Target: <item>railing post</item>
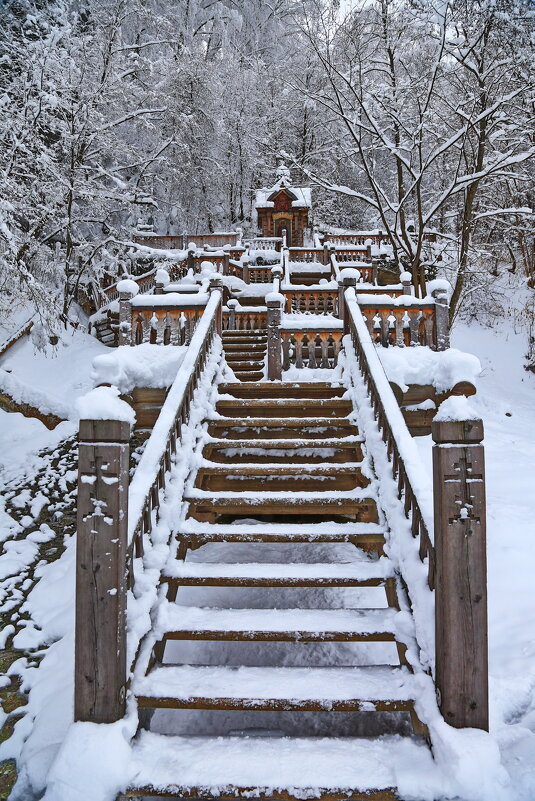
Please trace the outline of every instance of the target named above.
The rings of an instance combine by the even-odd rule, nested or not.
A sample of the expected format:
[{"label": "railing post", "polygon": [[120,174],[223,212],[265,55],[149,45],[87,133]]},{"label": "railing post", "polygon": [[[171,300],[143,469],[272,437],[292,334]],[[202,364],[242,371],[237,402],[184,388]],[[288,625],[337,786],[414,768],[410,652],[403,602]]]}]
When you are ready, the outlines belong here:
[{"label": "railing post", "polygon": [[403,290],[403,295],[412,295],[412,278],[411,274],[407,271],[400,274],[400,280],[402,284]]},{"label": "railing post", "polygon": [[243,255],[241,260],[242,266],[242,280],[249,285],[250,281],[249,264],[250,260],[249,256]]},{"label": "railing post", "polygon": [[81,419],[80,424],[77,511],[75,667],[74,717],[76,721],[107,723],[121,719],[125,713],[125,688],[127,676],[126,639],[126,594],[129,457],[130,423],[119,420],[99,420]]},{"label": "railing post", "polygon": [[117,285],[117,289],[119,293],[119,315],[118,346],[132,344],[132,314],[131,299],[139,293],[139,288],[135,281],[125,276]]},{"label": "railing post", "polygon": [[372,267],[372,284],[376,286],[377,286],[378,282],[378,277],[379,261],[376,259],[372,259],[371,263]]},{"label": "railing post", "polygon": [[211,293],[216,290],[221,293],[221,299],[216,316],[216,333],[220,335],[222,334],[222,317],[223,295],[223,283],[221,277],[217,276],[210,279],[209,288]]},{"label": "railing post", "polygon": [[346,313],[345,302],[345,290],[350,287],[356,287],[357,280],[357,276],[352,273],[359,273],[352,268],[345,268],[340,271],[340,279],[338,282],[338,316],[344,322],[343,334],[349,334],[350,330],[348,317]]},{"label": "railing post", "polygon": [[223,267],[223,276],[228,276],[229,274],[229,265],[230,257],[228,252],[224,254]]},{"label": "railing post", "polygon": [[488,658],[486,548],[486,516],[483,429],[482,420],[434,421],[432,425],[434,501],[436,579],[435,617],[436,631],[436,683],[439,705],[446,722],[456,728],[472,727],[488,730]]},{"label": "railing post", "polygon": [[438,289],[432,293],[435,300],[435,321],[436,347],[437,351],[442,351],[448,349],[450,345],[449,314],[449,306],[446,291]]},{"label": "railing post", "polygon": [[232,330],[236,330],[236,306],[238,305],[238,301],[235,299],[230,299],[227,304],[229,311],[228,329]]},{"label": "railing post", "polygon": [[272,297],[277,294],[273,292],[271,298],[269,295],[266,303],[267,307],[267,340],[268,362],[268,380],[281,380],[282,376],[281,345],[281,301],[283,302],[282,294],[278,297]]}]

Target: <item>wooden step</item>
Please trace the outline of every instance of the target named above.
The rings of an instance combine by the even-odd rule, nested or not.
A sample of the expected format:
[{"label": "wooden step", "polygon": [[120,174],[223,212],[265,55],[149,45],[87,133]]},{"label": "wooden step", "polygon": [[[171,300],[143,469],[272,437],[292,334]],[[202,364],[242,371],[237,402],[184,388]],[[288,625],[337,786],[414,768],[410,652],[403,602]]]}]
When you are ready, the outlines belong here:
[{"label": "wooden step", "polygon": [[286,492],[256,492],[252,494],[242,493],[212,493],[196,489],[183,499],[189,503],[189,515],[199,520],[209,520],[214,516],[225,514],[253,517],[259,515],[336,515],[349,516],[359,522],[378,522],[378,516],[375,499],[366,496],[366,490],[355,490],[346,494],[333,491],[326,493],[302,492],[294,495]]},{"label": "wooden step", "polygon": [[305,398],[309,399],[316,398],[330,398],[341,397],[347,392],[346,388],[341,386],[337,387],[324,382],[296,383],[262,382],[245,387],[241,384],[231,383],[219,384],[219,391],[221,395],[231,395],[238,398]]},{"label": "wooden step", "polygon": [[235,338],[255,336],[263,336],[267,337],[267,329],[227,329],[222,332],[222,339],[225,340],[228,338]]},{"label": "wooden step", "polygon": [[177,535],[178,540],[185,540],[195,548],[211,542],[245,543],[335,543],[350,542],[363,551],[372,552],[381,552],[385,541],[384,532],[380,524],[368,523],[308,523],[304,524],[286,523],[228,524],[216,524],[202,523],[190,518],[181,523]]},{"label": "wooden step", "polygon": [[211,440],[204,446],[203,456],[213,462],[246,462],[251,463],[310,464],[327,462],[336,463],[361,462],[363,457],[361,443],[361,436],[349,437],[345,440],[333,439],[315,440],[312,444],[310,440],[298,439],[285,439],[283,443],[279,440],[264,440],[260,443],[256,440],[235,440],[230,444],[226,440]]},{"label": "wooden step", "polygon": [[289,418],[255,418],[254,422],[249,418],[231,418],[209,421],[208,434],[217,438],[225,437],[229,439],[286,439],[318,439],[349,436],[357,432],[356,427],[346,418],[318,418],[313,419]]},{"label": "wooden step", "polygon": [[299,398],[295,399],[277,398],[256,399],[249,398],[245,399],[221,399],[216,402],[216,411],[225,417],[269,417],[282,418],[299,416],[311,418],[324,417],[336,417],[345,418],[353,410],[351,401],[339,398],[313,399]]},{"label": "wooden step", "polygon": [[244,382],[256,382],[263,378],[263,372],[259,371],[242,372],[237,370],[234,370],[235,377]]},{"label": "wooden step", "polygon": [[223,338],[223,343],[225,348],[231,345],[235,344],[240,345],[257,344],[261,344],[266,345],[267,341],[267,335],[248,335],[246,336],[227,336]]},{"label": "wooden step", "polygon": [[293,491],[310,490],[327,491],[331,489],[338,490],[348,490],[369,485],[369,479],[362,474],[362,465],[357,463],[349,463],[344,466],[322,463],[317,465],[283,465],[279,464],[255,465],[242,464],[235,466],[231,464],[203,466],[199,468],[195,478],[195,486],[201,489],[214,491],[289,490]]},{"label": "wooden step", "polygon": [[232,369],[234,373],[239,372],[247,372],[251,371],[256,372],[263,372],[265,361],[264,359],[260,360],[249,360],[246,354],[243,355],[243,361],[236,361],[232,360],[228,362],[228,366]]},{"label": "wooden step", "polygon": [[[180,737],[141,731],[133,744],[131,762],[133,771],[130,786],[119,798],[164,798],[237,800],[254,798],[258,801],[301,801],[308,798],[317,801],[397,801],[408,796],[417,799],[422,776],[429,776],[429,781],[440,787],[440,779],[429,748],[424,743],[393,735],[370,739],[346,737],[342,738],[238,737]],[[397,789],[397,775],[403,775],[404,795],[398,795]],[[406,766],[411,765],[410,775]]]},{"label": "wooden step", "polygon": [[244,609],[183,606],[165,601],[159,607],[156,625],[156,634],[166,640],[316,642],[360,642],[367,641],[395,642],[398,611],[393,607],[377,609]]},{"label": "wooden step", "polygon": [[208,709],[212,710],[319,711],[323,710],[348,712],[357,711],[403,712],[411,711],[418,687],[417,678],[404,667],[383,666],[331,668],[327,667],[241,667],[182,665],[166,665],[153,668],[148,675],[135,679],[132,688],[140,708]]},{"label": "wooden step", "polygon": [[256,587],[358,587],[384,586],[387,580],[393,576],[391,562],[385,558],[377,560],[363,560],[347,563],[244,563],[204,563],[176,559],[168,562],[163,571],[161,580],[181,586],[233,586]]},{"label": "wooden step", "polygon": [[252,353],[259,352],[265,352],[267,346],[265,343],[261,343],[249,344],[241,342],[238,344],[229,343],[225,340],[224,345],[225,356],[231,355],[236,352],[248,352]]}]

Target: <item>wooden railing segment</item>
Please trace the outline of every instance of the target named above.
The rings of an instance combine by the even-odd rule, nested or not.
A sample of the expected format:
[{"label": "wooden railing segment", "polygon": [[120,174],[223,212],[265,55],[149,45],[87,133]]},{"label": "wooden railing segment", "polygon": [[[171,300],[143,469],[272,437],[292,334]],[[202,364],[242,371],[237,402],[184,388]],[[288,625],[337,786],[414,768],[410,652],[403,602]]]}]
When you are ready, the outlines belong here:
[{"label": "wooden railing segment", "polygon": [[165,489],[168,474],[179,445],[183,426],[188,423],[191,404],[219,330],[222,301],[221,292],[216,288],[212,293],[152,431],[131,481],[129,477],[129,444],[132,423],[119,420],[81,420],[78,483],[75,666],[75,720],[102,723],[121,719],[125,713],[125,698],[129,668],[126,635],[126,590],[134,588],[133,559],[143,555],[144,539],[150,536],[159,514],[160,493]]}]

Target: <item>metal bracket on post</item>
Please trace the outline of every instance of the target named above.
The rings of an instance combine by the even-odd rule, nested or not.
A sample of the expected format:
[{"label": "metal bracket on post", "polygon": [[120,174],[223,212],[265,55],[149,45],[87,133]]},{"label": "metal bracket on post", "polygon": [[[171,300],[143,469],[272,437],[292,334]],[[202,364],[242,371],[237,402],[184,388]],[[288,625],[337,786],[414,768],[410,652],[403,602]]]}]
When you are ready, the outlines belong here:
[{"label": "metal bracket on post", "polygon": [[457,728],[473,727],[488,730],[488,660],[485,479],[483,438],[484,434],[482,420],[436,421],[432,422],[433,452],[435,555],[436,568],[435,579],[436,683],[440,701],[440,708],[446,722]]},{"label": "metal bracket on post", "polygon": [[268,380],[281,380],[282,375],[281,336],[281,319],[282,315],[280,298],[267,299],[267,343],[268,365]]},{"label": "metal bracket on post", "polygon": [[127,675],[126,625],[128,504],[130,423],[116,420],[86,420],[80,420],[77,513],[75,664],[75,683],[74,717],[76,721],[108,723],[121,719],[125,713],[125,691]]},{"label": "metal bracket on post", "polygon": [[447,294],[444,290],[438,289],[432,293],[435,300],[435,323],[436,345],[437,351],[447,350],[450,346],[449,310]]}]

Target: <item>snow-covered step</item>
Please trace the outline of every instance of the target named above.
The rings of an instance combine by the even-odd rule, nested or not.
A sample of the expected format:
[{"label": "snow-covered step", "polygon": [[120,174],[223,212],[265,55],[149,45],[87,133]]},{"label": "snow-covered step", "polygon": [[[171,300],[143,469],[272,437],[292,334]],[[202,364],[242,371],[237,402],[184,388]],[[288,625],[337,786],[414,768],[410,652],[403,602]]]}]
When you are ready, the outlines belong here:
[{"label": "snow-covered step", "polygon": [[337,437],[342,437],[357,433],[356,427],[346,418],[332,418],[318,417],[311,419],[297,417],[281,418],[239,418],[214,419],[209,421],[208,434],[220,438],[225,437],[235,439],[267,438],[288,439],[302,438],[309,439]]},{"label": "snow-covered step", "polygon": [[383,666],[330,668],[326,667],[274,667],[171,665],[154,667],[148,675],[134,679],[132,689],[141,708],[188,708],[221,709],[365,711],[410,711],[419,689],[418,678],[405,667]]},{"label": "snow-covered step", "polygon": [[403,616],[401,632],[405,638],[406,615],[392,607],[376,609],[223,609],[207,607],[182,606],[164,601],[159,607],[156,625],[156,633],[165,639],[287,641],[311,642],[334,641],[395,641],[399,616]]},{"label": "snow-covered step", "polygon": [[235,343],[234,341],[224,340],[224,348],[226,357],[228,358],[228,354],[238,351],[240,352],[244,351],[251,352],[264,352],[267,346],[265,342],[256,342],[258,341],[251,342],[246,340]]},{"label": "snow-covered step", "polygon": [[239,398],[325,398],[342,397],[347,391],[345,387],[339,387],[323,382],[306,382],[286,383],[263,382],[248,385],[244,388],[242,384],[234,383],[226,383],[219,386],[220,395],[229,395]]},{"label": "snow-covered step", "polygon": [[261,442],[254,439],[243,439],[233,438],[232,444],[226,439],[210,438],[204,448],[204,456],[212,462],[227,462],[231,460],[235,463],[247,462],[252,463],[307,464],[326,462],[334,463],[361,462],[363,458],[361,443],[363,438],[357,435],[341,439],[331,438],[316,439],[312,442],[303,438],[297,439],[284,438],[284,441],[263,438]]},{"label": "snow-covered step", "polygon": [[358,463],[350,463],[346,465],[291,465],[273,464],[251,465],[240,464],[235,465],[231,458],[227,464],[205,465],[199,468],[195,480],[195,486],[204,490],[219,491],[235,490],[239,491],[274,490],[309,491],[348,490],[365,487],[370,483],[368,478],[362,474],[362,465]]},{"label": "snow-covered step", "polygon": [[327,417],[345,418],[352,410],[352,405],[350,401],[339,398],[314,399],[300,398],[267,398],[255,399],[251,398],[237,399],[223,399],[218,401],[216,405],[216,411],[225,417],[304,417],[308,418]]},{"label": "snow-covered step", "polygon": [[381,551],[384,544],[384,529],[377,523],[308,523],[304,525],[295,523],[219,524],[202,523],[191,518],[181,522],[177,537],[192,541],[197,545],[214,542],[240,543],[244,542],[259,543],[267,542],[290,543],[331,543],[352,542],[361,549],[374,552]]},{"label": "snow-covered step", "polygon": [[[375,739],[353,738],[225,737],[187,737],[169,736],[142,731],[134,743],[132,756],[130,788],[123,797],[228,798],[254,798],[260,801],[291,801],[308,798],[317,801],[392,801],[401,798],[440,797],[445,778],[433,761],[430,750],[425,743],[394,735]],[[403,796],[397,795],[397,786],[403,786]]]},{"label": "snow-covered step", "polygon": [[206,563],[178,560],[170,560],[165,567],[162,576],[162,580],[174,580],[178,585],[199,586],[299,587],[308,587],[321,586],[328,587],[383,586],[388,578],[394,576],[390,560],[382,558],[376,561],[366,560],[344,563]]},{"label": "snow-covered step", "polygon": [[366,489],[356,489],[349,492],[330,490],[324,493],[303,491],[298,493],[284,492],[230,492],[220,493],[191,488],[184,499],[189,505],[189,515],[198,519],[209,519],[211,515],[224,514],[246,515],[251,518],[258,514],[267,515],[279,514],[296,515],[324,515],[331,514],[352,516],[360,522],[378,522],[378,514],[375,499],[370,496]]}]

